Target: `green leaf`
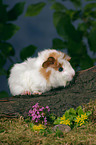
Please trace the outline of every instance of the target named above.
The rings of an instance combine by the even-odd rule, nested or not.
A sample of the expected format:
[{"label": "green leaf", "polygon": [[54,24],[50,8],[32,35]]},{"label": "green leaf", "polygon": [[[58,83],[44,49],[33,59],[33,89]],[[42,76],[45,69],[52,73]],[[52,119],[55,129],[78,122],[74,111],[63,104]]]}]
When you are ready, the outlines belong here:
[{"label": "green leaf", "polygon": [[0,98],[4,98],[9,97],[9,94],[5,91],[1,91],[0,94]]},{"label": "green leaf", "polygon": [[9,12],[8,10],[8,20],[11,21],[16,20],[18,17],[19,16],[23,13],[25,2],[21,2],[17,3]]},{"label": "green leaf", "polygon": [[84,23],[79,23],[78,26],[78,30],[82,32],[84,36],[85,35],[87,34],[87,32],[88,26]]},{"label": "green leaf", "polygon": [[0,133],[3,133],[5,130],[6,129],[0,129]]},{"label": "green leaf", "polygon": [[64,42],[63,40],[56,38],[55,39],[54,38],[52,42],[53,42],[52,48],[57,49],[63,49],[67,47],[67,42]]},{"label": "green leaf", "polygon": [[[66,16],[66,15],[62,17],[59,21],[57,25],[56,29],[59,35],[66,40],[67,38],[68,40],[68,36],[69,38],[73,30],[74,29],[72,25],[71,24],[72,28],[70,26],[71,22],[70,24],[70,20],[69,16]],[[70,30],[71,28],[71,32]],[[74,35],[74,34],[73,33],[73,35]]]},{"label": "green leaf", "polygon": [[90,18],[89,21],[93,21],[92,20],[93,17],[95,21],[96,17],[96,3],[91,3],[87,4],[84,8],[83,16],[88,22],[88,18]]},{"label": "green leaf", "polygon": [[86,115],[89,117],[92,113],[93,112],[90,111],[86,112]]},{"label": "green leaf", "polygon": [[76,110],[75,112],[74,108],[70,108],[70,109],[66,111],[64,115],[65,115],[65,118],[70,120],[71,122],[73,119],[76,115]]},{"label": "green leaf", "polygon": [[77,115],[76,114],[74,115],[70,115],[68,119],[69,119],[71,123],[73,122]]},{"label": "green leaf", "polygon": [[86,12],[91,11],[93,11],[91,10],[96,9],[96,3],[88,3],[84,8],[84,12],[88,11]]},{"label": "green leaf", "polygon": [[93,28],[90,32],[88,38],[88,42],[90,47],[90,51],[91,50],[95,52],[96,52],[96,27],[95,29]]},{"label": "green leaf", "polygon": [[0,49],[5,57],[10,56],[14,56],[15,52],[11,44],[7,43],[0,43]]},{"label": "green leaf", "polygon": [[67,15],[66,15],[62,17],[58,23],[56,29],[58,33],[62,38],[67,39],[71,39],[77,42],[81,41],[82,37],[81,32],[77,31],[73,25],[72,25],[70,17]]},{"label": "green leaf", "polygon": [[2,0],[0,0],[0,5],[2,5]]},{"label": "green leaf", "polygon": [[83,64],[84,66],[88,67],[87,64],[85,66],[84,63],[87,62],[89,66],[89,62],[86,61],[87,50],[85,49],[87,49],[85,44],[84,46],[84,43],[82,41],[79,43],[76,42],[71,40],[71,38],[68,42],[68,52],[69,54],[72,58],[70,62],[71,63],[73,67],[78,68],[78,65],[79,67],[81,62],[82,62],[81,69]]},{"label": "green leaf", "polygon": [[51,7],[51,9],[54,9],[56,11],[64,11],[68,9],[62,4],[58,2],[55,2]]},{"label": "green leaf", "polygon": [[34,124],[33,123],[29,123],[29,127],[30,127],[32,131],[34,131],[33,128]]},{"label": "green leaf", "polygon": [[93,60],[86,54],[85,56],[81,56],[80,61],[80,66],[82,69],[86,69],[91,67],[95,64],[93,64]]},{"label": "green leaf", "polygon": [[7,76],[7,71],[5,69],[1,68],[0,69],[0,75],[4,75]]},{"label": "green leaf", "polygon": [[40,2],[36,4],[32,4],[28,6],[27,11],[25,15],[26,16],[34,16],[38,15],[46,4],[47,3],[41,2]]},{"label": "green leaf", "polygon": [[95,28],[96,26],[96,20],[91,20],[90,22],[91,26]]},{"label": "green leaf", "polygon": [[2,4],[4,5],[0,4],[0,22],[2,22],[2,23],[7,21],[8,20],[6,8],[7,8],[7,5]]},{"label": "green leaf", "polygon": [[52,113],[51,113],[48,118],[49,121],[53,122],[56,118],[56,116]]},{"label": "green leaf", "polygon": [[79,115],[84,114],[83,110],[81,106],[77,107],[76,111],[78,114]]},{"label": "green leaf", "polygon": [[24,60],[27,58],[32,56],[37,48],[37,47],[33,45],[29,45],[29,46],[22,49],[20,53],[20,57],[23,61]]},{"label": "green leaf", "polygon": [[69,112],[71,111],[67,110],[66,110],[65,114],[64,114],[66,119],[68,119],[70,115]]},{"label": "green leaf", "polygon": [[0,23],[0,39],[3,40],[7,40],[11,38],[19,29],[19,27],[13,24],[8,23],[10,24],[4,24]]},{"label": "green leaf", "polygon": [[83,108],[80,106],[79,105],[76,109],[76,113],[78,113],[79,110]]},{"label": "green leaf", "polygon": [[96,9],[95,11],[91,11],[89,14],[89,16],[95,19],[96,19]]},{"label": "green leaf", "polygon": [[60,124],[61,119],[60,118],[59,116],[54,122],[54,124]]},{"label": "green leaf", "polygon": [[81,0],[69,0],[77,7],[81,6]]},{"label": "green leaf", "polygon": [[74,21],[78,19],[82,19],[82,11],[80,10],[75,11],[77,10],[73,11],[73,10],[68,11],[71,12],[69,14],[71,17],[72,21]]},{"label": "green leaf", "polygon": [[69,113],[71,115],[76,115],[76,110],[75,112],[74,108],[70,108]]},{"label": "green leaf", "polygon": [[58,128],[57,127],[55,134],[55,136],[61,138],[59,137],[64,137],[63,132]]},{"label": "green leaf", "polygon": [[71,37],[70,40],[68,42],[68,49],[69,55],[73,57],[72,60],[75,56],[75,59],[77,57],[79,61],[80,58],[78,57],[81,57],[82,53],[86,53],[88,52],[84,52],[85,47],[84,49],[82,46],[82,41],[80,42],[78,42],[71,40]]},{"label": "green leaf", "polygon": [[30,128],[33,128],[34,124],[33,123],[29,123]]},{"label": "green leaf", "polygon": [[1,68],[5,65],[6,61],[6,60],[2,54],[0,52],[0,68]]},{"label": "green leaf", "polygon": [[84,114],[83,110],[81,109],[78,110],[78,115]]},{"label": "green leaf", "polygon": [[60,20],[65,14],[66,13],[60,12],[54,12],[53,15],[53,22],[55,27],[57,27],[58,23]]}]

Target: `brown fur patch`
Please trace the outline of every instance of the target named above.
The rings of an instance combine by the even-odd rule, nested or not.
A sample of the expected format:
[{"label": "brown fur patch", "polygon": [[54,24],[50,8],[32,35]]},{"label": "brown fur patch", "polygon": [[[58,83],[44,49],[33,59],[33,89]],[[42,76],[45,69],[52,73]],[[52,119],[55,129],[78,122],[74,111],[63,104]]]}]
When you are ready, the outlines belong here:
[{"label": "brown fur patch", "polygon": [[70,61],[71,57],[64,53],[60,51],[57,52],[61,52],[59,54],[55,52],[51,53],[49,56],[49,57],[53,57],[57,60],[61,55],[61,54],[65,54],[64,55],[62,59],[64,59],[68,61]]},{"label": "brown fur patch", "polygon": [[62,67],[62,64],[58,63],[57,59],[54,63],[55,64],[50,65],[51,68],[54,68],[57,72],[59,68]]},{"label": "brown fur patch", "polygon": [[53,54],[52,52],[43,64],[42,65],[42,69],[41,67],[40,72],[49,83],[49,79],[51,74],[51,70],[47,72],[46,71],[47,68],[50,67],[56,70],[57,72],[59,68],[62,67],[62,64],[61,64],[57,61],[60,56],[61,55],[55,52],[53,52]]},{"label": "brown fur patch", "polygon": [[63,59],[64,59],[68,61],[72,60],[71,59],[71,57],[66,54],[65,53]]},{"label": "brown fur patch", "polygon": [[45,61],[42,65],[42,67],[46,68],[52,64],[54,64],[55,60],[55,58],[54,57],[50,57],[46,60],[48,61]]},{"label": "brown fur patch", "polygon": [[49,57],[53,57],[57,60],[60,56],[61,55],[55,52],[54,52],[50,54]]},{"label": "brown fur patch", "polygon": [[49,79],[51,74],[51,70],[47,72],[46,73],[46,68],[43,68],[43,66],[40,70],[40,72],[44,77],[47,81],[48,83],[49,81]]},{"label": "brown fur patch", "polygon": [[62,67],[62,63],[61,65],[58,61],[58,58],[62,55],[60,53],[62,52],[58,53],[54,52],[50,54],[49,57],[54,57],[55,59],[55,60],[54,64],[50,65],[50,67],[54,68],[57,72],[59,68]]}]

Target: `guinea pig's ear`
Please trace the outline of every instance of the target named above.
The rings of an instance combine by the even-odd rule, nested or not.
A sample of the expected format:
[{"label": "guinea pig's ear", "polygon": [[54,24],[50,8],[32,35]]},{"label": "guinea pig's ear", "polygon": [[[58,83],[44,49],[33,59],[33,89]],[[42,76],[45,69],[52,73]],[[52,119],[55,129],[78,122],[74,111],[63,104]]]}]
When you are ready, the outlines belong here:
[{"label": "guinea pig's ear", "polygon": [[45,61],[42,65],[42,67],[46,68],[50,66],[52,64],[54,64],[55,60],[55,58],[54,57],[50,57],[46,60],[48,61]]},{"label": "guinea pig's ear", "polygon": [[65,54],[64,53],[64,57],[63,58],[68,61],[72,60],[71,59],[71,57]]}]

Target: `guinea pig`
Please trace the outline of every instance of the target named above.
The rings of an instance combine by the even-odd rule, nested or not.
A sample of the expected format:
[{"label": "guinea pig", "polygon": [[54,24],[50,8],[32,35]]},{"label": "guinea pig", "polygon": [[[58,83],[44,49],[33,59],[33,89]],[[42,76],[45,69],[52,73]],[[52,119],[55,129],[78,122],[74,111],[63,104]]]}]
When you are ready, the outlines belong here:
[{"label": "guinea pig", "polygon": [[71,57],[64,53],[53,49],[47,49],[43,51],[37,54],[39,55],[35,58],[29,58],[22,63],[18,63],[14,65],[10,71],[10,75],[8,79],[8,82],[11,94],[15,96],[16,95],[22,95],[29,94],[27,95],[35,94],[39,94],[39,95],[53,88],[56,88],[60,86],[66,86],[66,83],[72,80],[74,75],[75,75],[75,71],[74,70],[69,62],[71,58]]}]

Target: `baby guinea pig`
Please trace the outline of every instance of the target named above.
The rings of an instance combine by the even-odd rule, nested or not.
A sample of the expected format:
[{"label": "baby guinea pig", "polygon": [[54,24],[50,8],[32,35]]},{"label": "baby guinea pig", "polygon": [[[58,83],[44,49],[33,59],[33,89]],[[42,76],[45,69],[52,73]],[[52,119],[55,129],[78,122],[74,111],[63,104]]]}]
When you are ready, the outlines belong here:
[{"label": "baby guinea pig", "polygon": [[10,75],[8,79],[8,82],[11,94],[15,96],[16,95],[22,95],[29,94],[27,95],[35,94],[39,94],[39,95],[45,92],[50,90],[52,88],[56,88],[60,86],[66,86],[66,83],[72,80],[75,73],[74,69],[72,67],[69,62],[71,58],[69,56],[62,52],[52,49],[47,49],[39,53],[37,58],[29,58],[22,63],[18,63],[14,65],[10,72]]}]

